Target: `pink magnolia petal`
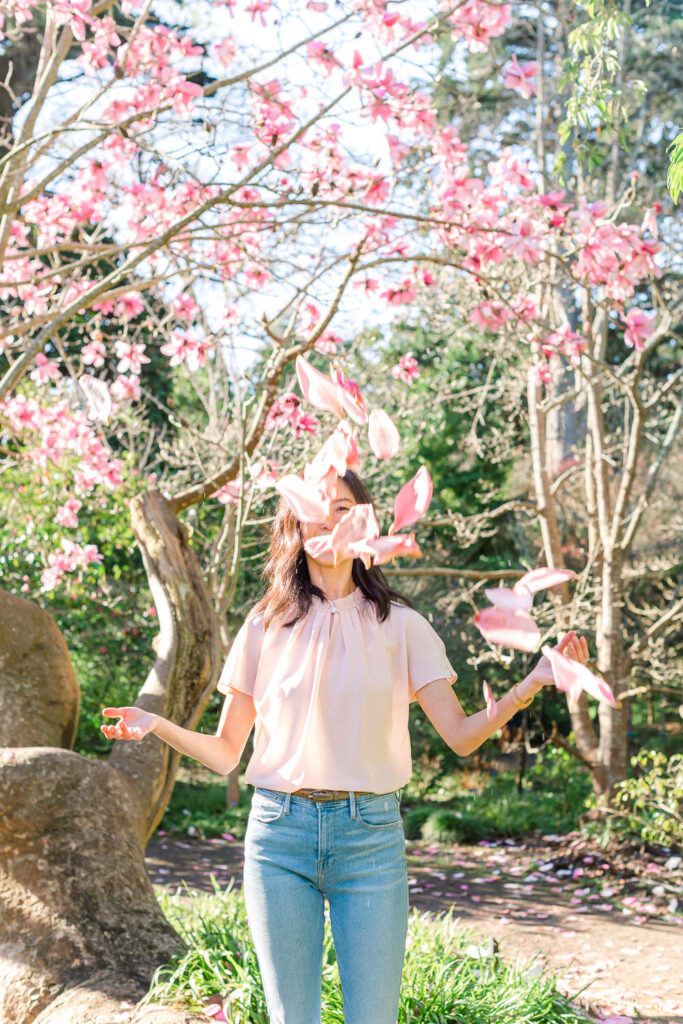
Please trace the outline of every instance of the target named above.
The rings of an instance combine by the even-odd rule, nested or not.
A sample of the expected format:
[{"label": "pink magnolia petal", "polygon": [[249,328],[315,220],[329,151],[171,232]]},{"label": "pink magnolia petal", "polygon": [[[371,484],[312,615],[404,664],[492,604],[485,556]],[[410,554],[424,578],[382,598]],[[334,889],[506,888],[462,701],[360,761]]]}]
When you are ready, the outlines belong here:
[{"label": "pink magnolia petal", "polygon": [[368,503],[353,506],[340,520],[332,532],[332,549],[341,552],[348,549],[350,544],[368,540],[378,537],[380,532],[379,525],[372,505]]},{"label": "pink magnolia petal", "polygon": [[570,570],[545,567],[540,567],[527,573],[516,582],[513,588],[515,592],[519,593],[525,590],[532,594],[540,590],[554,587],[575,577],[575,573]]},{"label": "pink magnolia petal", "polygon": [[112,408],[112,401],[109,389],[105,382],[86,374],[78,378],[78,385],[86,397],[87,403],[86,414],[90,420],[108,423]]},{"label": "pink magnolia petal", "polygon": [[275,484],[275,488],[281,496],[289,502],[297,518],[302,522],[324,522],[330,515],[330,500],[322,497],[318,488],[312,483],[304,480],[293,474],[289,474],[280,478]]},{"label": "pink magnolia petal", "polygon": [[486,704],[487,714],[488,720],[492,720],[495,716],[497,712],[497,703],[490,687],[487,681],[483,681],[483,691]]},{"label": "pink magnolia petal", "polygon": [[415,540],[414,534],[399,534],[391,536],[380,536],[351,546],[357,557],[362,557],[367,569],[368,563],[365,559],[371,559],[375,565],[385,564],[393,558],[401,556],[420,557],[421,552]]},{"label": "pink magnolia petal", "polygon": [[389,530],[390,536],[399,530],[416,522],[425,514],[431,501],[433,490],[433,484],[427,468],[422,466],[415,475],[399,492],[394,503],[394,520]]},{"label": "pink magnolia petal", "polygon": [[528,590],[520,591],[503,587],[485,589],[485,594],[489,601],[496,607],[507,610],[527,610],[531,609],[533,601],[531,593]]},{"label": "pink magnolia petal", "polygon": [[336,562],[337,558],[337,554],[332,547],[332,535],[330,533],[310,538],[304,542],[304,550],[314,559],[319,560],[324,558],[329,555],[332,555]]},{"label": "pink magnolia petal", "polygon": [[570,707],[576,708],[581,691],[585,691],[599,701],[603,701],[614,707],[618,706],[612,690],[604,680],[595,674],[583,664],[567,657],[555,649],[545,644],[541,651],[550,662],[557,688],[568,693]]},{"label": "pink magnolia petal", "polygon": [[355,395],[343,388],[341,397],[342,407],[348,416],[356,423],[361,425],[367,422],[368,418],[364,400],[360,394]]},{"label": "pink magnolia petal", "polygon": [[371,411],[369,419],[369,444],[374,454],[381,459],[391,458],[400,450],[400,435],[392,420],[384,410],[378,409]]},{"label": "pink magnolia petal", "polygon": [[475,624],[486,640],[492,643],[511,648],[528,652],[537,650],[540,640],[540,630],[531,615],[522,610],[510,610],[494,607],[483,609],[475,615]]},{"label": "pink magnolia petal", "polygon": [[327,376],[316,369],[306,360],[301,355],[296,358],[296,370],[298,380],[302,393],[308,402],[317,408],[332,412],[341,417],[343,413],[343,388]]},{"label": "pink magnolia petal", "polygon": [[326,477],[332,467],[337,477],[342,477],[349,468],[355,469],[359,467],[358,449],[354,431],[346,422],[342,421],[327,439],[312,461],[305,467],[304,476],[305,480],[319,481]]}]

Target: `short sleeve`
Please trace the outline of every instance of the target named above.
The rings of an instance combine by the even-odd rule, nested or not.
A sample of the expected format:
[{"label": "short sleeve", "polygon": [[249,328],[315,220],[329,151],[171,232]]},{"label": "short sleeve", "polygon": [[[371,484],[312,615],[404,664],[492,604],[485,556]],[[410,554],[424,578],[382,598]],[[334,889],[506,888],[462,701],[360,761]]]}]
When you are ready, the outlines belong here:
[{"label": "short sleeve", "polygon": [[234,640],[220,676],[217,687],[219,692],[226,694],[232,689],[253,696],[263,637],[263,615],[256,615],[247,618]]},{"label": "short sleeve", "polygon": [[451,684],[458,679],[448,659],[443,641],[425,618],[410,608],[406,617],[406,631],[410,702],[416,701],[416,692],[429,683],[445,677]]}]

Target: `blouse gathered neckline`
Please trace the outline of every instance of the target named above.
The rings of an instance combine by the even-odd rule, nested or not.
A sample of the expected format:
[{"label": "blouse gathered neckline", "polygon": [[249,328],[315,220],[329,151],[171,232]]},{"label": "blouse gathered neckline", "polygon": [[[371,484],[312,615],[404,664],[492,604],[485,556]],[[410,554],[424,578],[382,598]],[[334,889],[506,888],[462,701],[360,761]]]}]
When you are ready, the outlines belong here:
[{"label": "blouse gathered neckline", "polygon": [[346,611],[359,606],[367,600],[360,587],[357,586],[350,594],[340,598],[320,598],[312,594],[313,607],[318,610],[327,611],[331,613]]}]

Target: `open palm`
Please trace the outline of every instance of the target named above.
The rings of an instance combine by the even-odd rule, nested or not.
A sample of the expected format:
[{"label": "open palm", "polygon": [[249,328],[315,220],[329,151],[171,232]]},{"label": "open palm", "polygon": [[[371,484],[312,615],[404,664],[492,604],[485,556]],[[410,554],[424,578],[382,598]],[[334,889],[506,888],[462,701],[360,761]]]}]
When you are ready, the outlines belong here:
[{"label": "open palm", "polygon": [[152,730],[156,716],[137,707],[108,707],[103,709],[102,714],[107,718],[117,717],[121,720],[114,724],[103,724],[100,729],[108,739],[121,739],[140,740]]}]

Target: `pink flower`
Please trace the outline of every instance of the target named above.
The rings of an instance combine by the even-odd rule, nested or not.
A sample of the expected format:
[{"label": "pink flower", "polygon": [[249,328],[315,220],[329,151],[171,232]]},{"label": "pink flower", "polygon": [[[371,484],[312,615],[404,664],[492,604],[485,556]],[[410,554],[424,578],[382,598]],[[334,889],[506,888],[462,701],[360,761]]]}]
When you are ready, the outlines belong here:
[{"label": "pink flower", "polygon": [[82,502],[75,498],[70,498],[63,506],[57,510],[56,517],[58,524],[64,527],[76,528],[78,525],[77,512],[82,506]]},{"label": "pink flower", "polygon": [[139,378],[134,375],[120,375],[113,383],[110,390],[112,396],[117,402],[122,403],[128,401],[137,401],[141,396]]},{"label": "pink flower", "polygon": [[249,155],[250,145],[247,143],[237,143],[230,151],[230,158],[235,164],[239,172],[249,165]]},{"label": "pink flower", "polygon": [[237,54],[237,45],[234,37],[229,36],[214,46],[213,51],[214,55],[224,67],[229,67],[233,62]]},{"label": "pink flower", "polygon": [[635,307],[629,310],[626,316],[622,316],[622,320],[626,325],[626,329],[624,333],[624,340],[626,345],[633,348],[637,351],[642,351],[645,346],[645,340],[653,333],[655,316],[654,313],[646,313]]},{"label": "pink flower", "polygon": [[398,287],[389,289],[381,294],[380,297],[386,300],[389,305],[397,305],[412,302],[417,298],[417,292],[415,284],[412,280],[406,278]]},{"label": "pink flower", "polygon": [[143,363],[149,363],[150,359],[144,354],[145,350],[145,344],[130,344],[124,341],[120,340],[115,343],[116,354],[119,360],[117,367],[117,373],[123,373],[130,372],[133,374],[140,375]]},{"label": "pink flower", "polygon": [[104,358],[106,354],[106,350],[103,341],[95,340],[85,345],[81,350],[81,360],[84,365],[91,365],[98,368],[104,365]]},{"label": "pink flower", "polygon": [[411,351],[400,358],[399,362],[392,369],[392,377],[401,379],[406,383],[410,384],[420,376],[420,372],[417,361]]},{"label": "pink flower", "polygon": [[312,41],[307,44],[307,54],[309,65],[319,64],[324,71],[327,78],[335,68],[340,68],[342,65],[325,43],[321,41]]},{"label": "pink flower", "polygon": [[240,479],[236,479],[228,482],[211,496],[215,498],[223,504],[227,504],[239,501],[240,496],[242,492],[242,483]]},{"label": "pink flower", "polygon": [[30,376],[33,381],[39,384],[45,384],[52,380],[61,380],[61,374],[58,365],[55,361],[51,360],[43,353],[39,352],[36,356],[36,368],[31,372]]},{"label": "pink flower", "polygon": [[536,88],[532,80],[538,73],[539,67],[536,61],[525,62],[520,68],[516,55],[513,55],[512,61],[506,65],[503,70],[505,75],[504,84],[506,88],[512,89],[520,93],[526,100],[536,93]]}]

